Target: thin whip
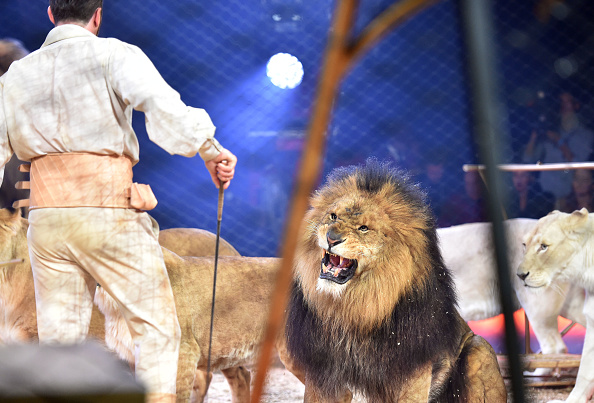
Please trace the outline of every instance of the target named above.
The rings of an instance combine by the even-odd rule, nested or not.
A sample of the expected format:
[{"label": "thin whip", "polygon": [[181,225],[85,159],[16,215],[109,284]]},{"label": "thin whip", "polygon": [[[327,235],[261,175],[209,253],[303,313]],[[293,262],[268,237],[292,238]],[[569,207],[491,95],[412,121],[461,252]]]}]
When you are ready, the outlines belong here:
[{"label": "thin whip", "polygon": [[215,248],[214,269],[212,299],[211,311],[210,330],[209,343],[208,354],[207,377],[211,370],[211,358],[212,340],[214,319],[215,301],[216,289],[217,271],[219,252],[220,230],[221,226],[224,195],[223,182],[220,183],[218,198],[217,226],[216,241]]}]

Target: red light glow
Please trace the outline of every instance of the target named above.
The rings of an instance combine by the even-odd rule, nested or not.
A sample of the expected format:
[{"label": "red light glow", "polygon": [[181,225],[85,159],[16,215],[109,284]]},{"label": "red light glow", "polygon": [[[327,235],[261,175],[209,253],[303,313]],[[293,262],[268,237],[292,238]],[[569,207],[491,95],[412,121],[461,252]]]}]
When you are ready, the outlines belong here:
[{"label": "red light glow", "polygon": [[[505,345],[504,319],[502,314],[495,317],[479,321],[469,321],[468,324],[473,331],[487,340],[493,347],[496,353],[501,354],[506,352]],[[581,354],[585,332],[585,328],[577,323],[563,338],[568,348],[568,352],[574,354]],[[525,330],[525,318],[524,309],[514,312],[514,321],[518,337],[524,340]],[[530,330],[530,345],[532,352],[536,352],[540,350],[538,342],[531,327]],[[562,317],[558,317],[558,325],[559,331],[564,330],[567,326],[571,324],[571,321]],[[520,353],[524,353],[524,342]]]}]

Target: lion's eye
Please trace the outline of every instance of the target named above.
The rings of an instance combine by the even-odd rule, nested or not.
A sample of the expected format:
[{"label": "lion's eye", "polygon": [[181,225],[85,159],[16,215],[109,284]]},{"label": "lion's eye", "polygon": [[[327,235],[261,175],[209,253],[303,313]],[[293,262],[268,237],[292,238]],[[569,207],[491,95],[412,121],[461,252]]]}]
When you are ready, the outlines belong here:
[{"label": "lion's eye", "polygon": [[330,216],[330,217],[332,220],[336,220],[337,219],[337,215],[335,213],[331,213]]},{"label": "lion's eye", "polygon": [[363,225],[359,227],[358,230],[362,232],[366,232],[370,229],[365,225]]},{"label": "lion's eye", "polygon": [[546,251],[548,249],[548,245],[544,244],[541,244],[539,250],[544,251]]},{"label": "lion's eye", "polygon": [[525,254],[526,250],[526,243],[522,243],[523,251]]}]

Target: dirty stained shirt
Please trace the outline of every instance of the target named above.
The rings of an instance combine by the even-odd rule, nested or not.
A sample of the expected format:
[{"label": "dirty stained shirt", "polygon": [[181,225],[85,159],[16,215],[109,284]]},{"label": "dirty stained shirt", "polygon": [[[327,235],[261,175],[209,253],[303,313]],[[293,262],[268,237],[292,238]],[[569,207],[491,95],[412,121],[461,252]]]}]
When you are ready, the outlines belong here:
[{"label": "dirty stained shirt", "polygon": [[216,157],[223,149],[214,137],[215,127],[205,110],[187,106],[176,91],[166,83],[147,56],[137,47],[113,38],[99,38],[79,25],[65,24],[52,29],[40,49],[13,63],[9,69],[0,79],[0,184],[4,175],[4,167],[14,152],[23,162],[50,153],[73,152],[88,152],[107,155],[128,155],[135,164],[139,157],[139,143],[132,127],[132,110],[144,111],[146,128],[149,139],[171,154],[192,157],[198,153],[206,161]]}]

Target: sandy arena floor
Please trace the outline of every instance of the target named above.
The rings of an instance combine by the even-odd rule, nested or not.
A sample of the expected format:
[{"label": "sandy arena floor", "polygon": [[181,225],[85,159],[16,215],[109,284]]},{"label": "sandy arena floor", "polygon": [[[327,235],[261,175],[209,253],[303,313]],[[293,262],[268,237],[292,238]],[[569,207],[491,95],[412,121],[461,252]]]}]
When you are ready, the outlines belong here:
[{"label": "sandy arena floor", "polygon": [[[303,403],[304,386],[289,372],[282,367],[275,366],[270,369],[268,373],[266,387],[261,402],[266,403]],[[564,388],[530,388],[525,390],[526,400],[529,402],[539,403],[554,399],[565,400],[569,394],[572,388],[562,387]],[[224,403],[231,402],[229,387],[224,377],[221,373],[215,373],[207,398],[205,401],[209,403]],[[508,402],[514,402],[510,394],[508,397]],[[357,403],[362,403],[362,400],[353,400]],[[252,380],[256,377],[252,373]]]}]

